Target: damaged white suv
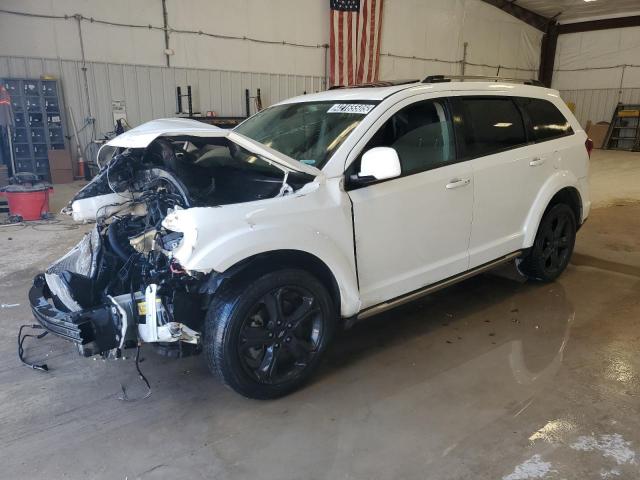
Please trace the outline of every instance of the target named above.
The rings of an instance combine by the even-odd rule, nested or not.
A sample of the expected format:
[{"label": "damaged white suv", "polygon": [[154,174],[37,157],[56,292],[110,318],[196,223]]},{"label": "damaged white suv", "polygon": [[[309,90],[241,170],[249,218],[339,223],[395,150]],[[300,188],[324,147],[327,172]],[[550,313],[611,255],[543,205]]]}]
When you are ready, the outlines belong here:
[{"label": "damaged white suv", "polygon": [[590,140],[555,90],[507,81],[455,81],[439,76],[411,82],[333,90],[294,98],[263,110],[230,131],[183,119],[156,120],[135,128],[109,142],[114,151],[96,178],[77,194],[67,209],[77,221],[96,221],[95,229],[64,257],[37,276],[29,295],[34,315],[47,330],[76,343],[83,355],[118,355],[121,349],[152,343],[165,355],[182,356],[204,351],[209,366],[229,387],[250,398],[274,398],[298,388],[314,372],[338,324],[367,317],[508,261],[516,261],[521,272],[533,280],[553,281],[569,263],[577,230],[587,217],[590,206],[587,181]]}]

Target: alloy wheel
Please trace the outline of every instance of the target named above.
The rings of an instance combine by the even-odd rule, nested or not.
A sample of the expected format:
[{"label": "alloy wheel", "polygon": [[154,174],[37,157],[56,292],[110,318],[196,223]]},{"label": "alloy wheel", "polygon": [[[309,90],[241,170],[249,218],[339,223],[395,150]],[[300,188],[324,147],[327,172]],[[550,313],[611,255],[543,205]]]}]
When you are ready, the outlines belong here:
[{"label": "alloy wheel", "polygon": [[242,324],[239,333],[238,352],[241,365],[246,372],[261,383],[272,384],[280,384],[296,378],[311,362],[318,351],[324,331],[323,315],[313,294],[305,288],[294,286],[285,286],[272,289],[261,297]]}]

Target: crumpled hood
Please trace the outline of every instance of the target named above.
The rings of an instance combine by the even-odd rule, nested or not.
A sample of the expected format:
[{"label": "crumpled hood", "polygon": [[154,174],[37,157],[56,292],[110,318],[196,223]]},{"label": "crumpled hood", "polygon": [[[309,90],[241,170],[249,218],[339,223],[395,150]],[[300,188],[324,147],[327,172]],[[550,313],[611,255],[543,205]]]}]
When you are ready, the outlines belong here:
[{"label": "crumpled hood", "polygon": [[155,139],[162,136],[189,136],[226,138],[253,153],[264,157],[287,170],[305,173],[316,177],[323,174],[320,170],[312,166],[304,164],[267,146],[234,131],[220,128],[194,120],[178,118],[170,118],[154,120],[147,122],[124,133],[107,142],[106,145],[114,147],[131,148],[145,148]]}]

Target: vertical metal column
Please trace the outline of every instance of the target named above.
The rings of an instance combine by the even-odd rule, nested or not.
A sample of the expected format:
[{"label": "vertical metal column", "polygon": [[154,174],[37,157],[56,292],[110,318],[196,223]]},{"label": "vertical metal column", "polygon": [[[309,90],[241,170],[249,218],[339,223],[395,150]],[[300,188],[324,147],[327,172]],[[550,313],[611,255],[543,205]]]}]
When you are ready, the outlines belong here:
[{"label": "vertical metal column", "polygon": [[549,24],[546,32],[542,40],[539,73],[539,79],[545,86],[550,87],[552,82],[559,31],[558,23],[554,22]]},{"label": "vertical metal column", "polygon": [[165,48],[166,66],[170,68],[170,56],[167,52],[170,48],[168,20],[168,13],[166,4],[166,0],[162,0],[163,20],[164,32]]},{"label": "vertical metal column", "polygon": [[468,42],[464,42],[463,47],[463,55],[461,63],[461,75],[465,75],[467,56],[468,46]]}]

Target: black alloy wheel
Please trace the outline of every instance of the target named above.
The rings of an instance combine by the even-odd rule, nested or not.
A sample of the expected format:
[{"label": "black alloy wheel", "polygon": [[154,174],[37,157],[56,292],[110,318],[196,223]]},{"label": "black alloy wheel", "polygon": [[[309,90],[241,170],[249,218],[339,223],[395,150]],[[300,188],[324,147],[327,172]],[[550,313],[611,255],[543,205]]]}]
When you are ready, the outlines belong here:
[{"label": "black alloy wheel", "polygon": [[286,394],[300,387],[315,371],[333,333],[336,316],[332,300],[326,289],[315,277],[302,270],[287,269],[268,273],[247,284],[242,282],[230,288],[222,295],[216,295],[207,315],[205,347],[210,368],[219,375],[225,384],[245,396],[258,399],[275,398]]},{"label": "black alloy wheel", "polygon": [[541,281],[553,281],[562,273],[569,263],[574,248],[576,233],[576,222],[574,214],[571,208],[564,204],[556,204],[545,213],[541,222],[532,248],[528,255],[522,262],[520,266],[521,271],[530,278]]},{"label": "black alloy wheel", "polygon": [[314,356],[318,354],[320,343],[324,328],[322,318],[322,313],[313,294],[303,287],[290,285],[275,288],[266,293],[258,302],[251,313],[246,317],[241,327],[238,345],[238,353],[243,367],[247,373],[262,383],[275,384],[283,383],[297,375],[311,363]]}]

